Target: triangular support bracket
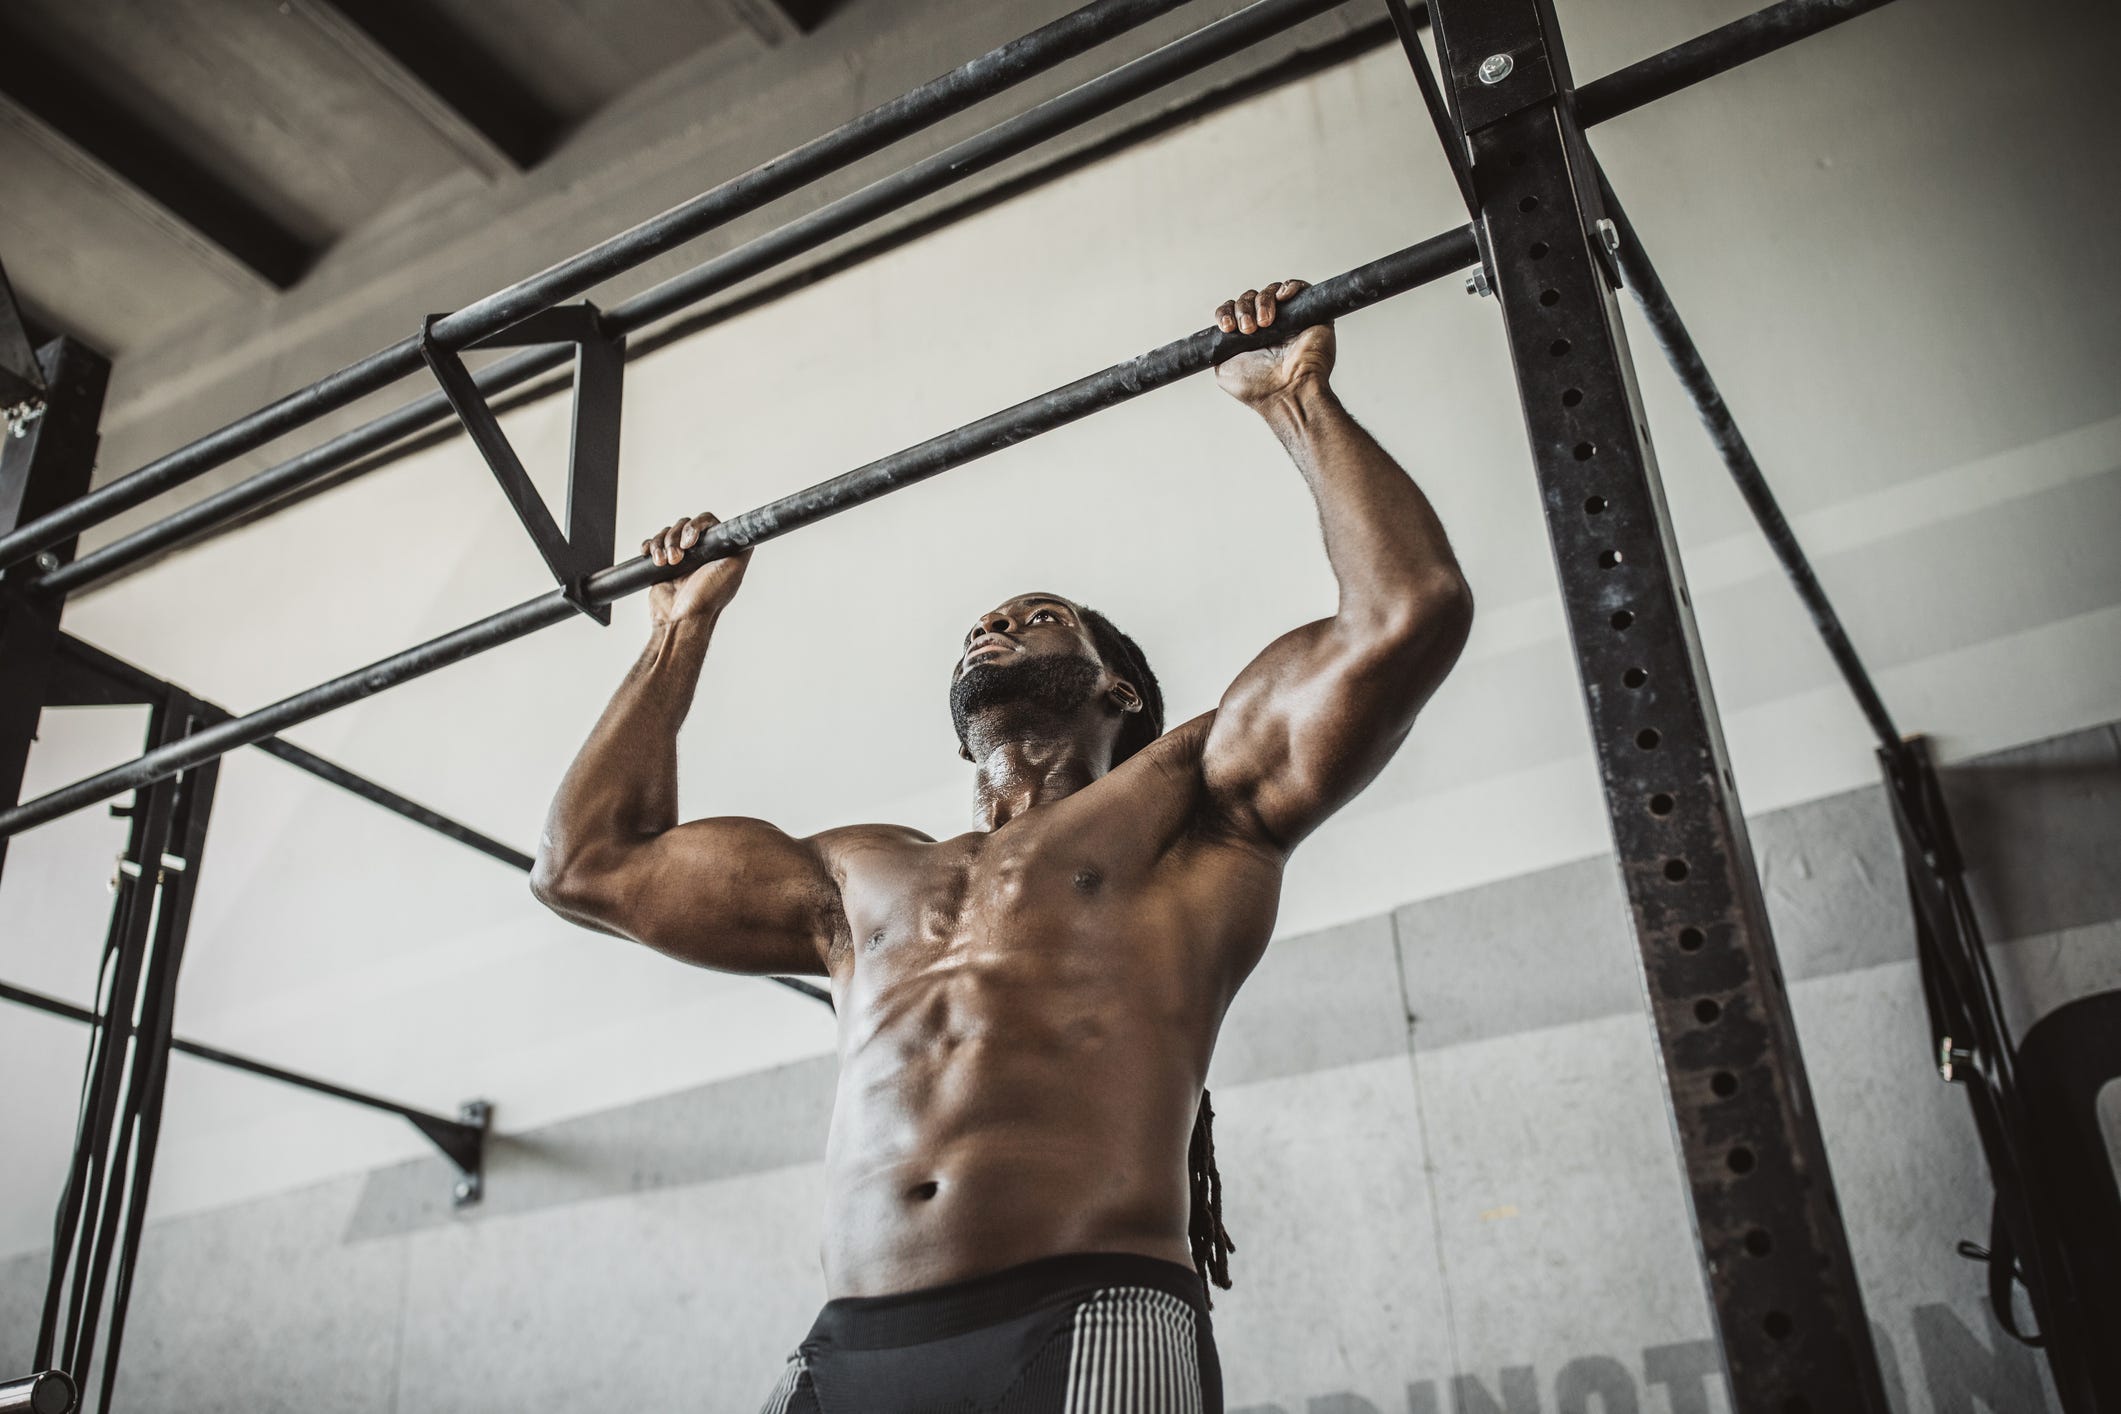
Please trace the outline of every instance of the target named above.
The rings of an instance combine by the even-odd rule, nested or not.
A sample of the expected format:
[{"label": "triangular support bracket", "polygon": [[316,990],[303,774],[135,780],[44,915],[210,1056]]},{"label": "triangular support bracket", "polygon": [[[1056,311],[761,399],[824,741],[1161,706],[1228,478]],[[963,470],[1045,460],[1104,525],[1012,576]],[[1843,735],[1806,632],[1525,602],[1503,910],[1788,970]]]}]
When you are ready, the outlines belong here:
[{"label": "triangular support bracket", "polygon": [[458,1120],[452,1121],[433,1115],[405,1110],[405,1117],[455,1165],[460,1174],[453,1186],[453,1206],[462,1208],[479,1202],[483,1195],[485,1144],[491,1121],[492,1105],[485,1100],[473,1100],[460,1106]]},{"label": "triangular support bracket", "polygon": [[455,352],[434,339],[434,327],[443,315],[429,315],[423,323],[419,349],[465,430],[485,460],[568,600],[580,611],[608,626],[610,607],[587,601],[587,578],[613,563],[625,338],[605,331],[602,313],[587,301],[542,311],[479,343],[495,347],[566,343],[575,345],[574,392],[565,530],[554,520],[472,375]]}]

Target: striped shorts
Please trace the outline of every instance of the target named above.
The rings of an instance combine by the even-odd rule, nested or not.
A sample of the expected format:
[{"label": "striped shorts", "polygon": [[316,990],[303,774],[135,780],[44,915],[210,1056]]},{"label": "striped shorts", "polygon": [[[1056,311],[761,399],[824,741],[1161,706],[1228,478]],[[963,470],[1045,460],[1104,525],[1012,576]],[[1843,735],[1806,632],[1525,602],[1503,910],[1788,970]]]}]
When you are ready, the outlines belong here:
[{"label": "striped shorts", "polygon": [[1200,1277],[1190,1268],[1142,1255],[1095,1253],[1044,1258],[985,1276],[893,1295],[829,1301],[788,1363],[761,1414],[1223,1414],[1220,1373]]}]

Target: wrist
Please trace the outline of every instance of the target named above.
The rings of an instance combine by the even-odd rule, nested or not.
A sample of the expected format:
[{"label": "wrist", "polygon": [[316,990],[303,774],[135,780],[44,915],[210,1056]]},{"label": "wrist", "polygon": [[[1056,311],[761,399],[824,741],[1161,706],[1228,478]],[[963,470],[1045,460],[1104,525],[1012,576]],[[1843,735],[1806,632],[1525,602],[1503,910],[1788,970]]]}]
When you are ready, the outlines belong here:
[{"label": "wrist", "polygon": [[653,619],[651,626],[651,645],[660,648],[679,648],[705,644],[712,632],[719,615],[717,611]]},{"label": "wrist", "polygon": [[1305,435],[1319,416],[1337,406],[1337,401],[1324,375],[1307,373],[1253,402],[1252,406],[1284,440]]}]

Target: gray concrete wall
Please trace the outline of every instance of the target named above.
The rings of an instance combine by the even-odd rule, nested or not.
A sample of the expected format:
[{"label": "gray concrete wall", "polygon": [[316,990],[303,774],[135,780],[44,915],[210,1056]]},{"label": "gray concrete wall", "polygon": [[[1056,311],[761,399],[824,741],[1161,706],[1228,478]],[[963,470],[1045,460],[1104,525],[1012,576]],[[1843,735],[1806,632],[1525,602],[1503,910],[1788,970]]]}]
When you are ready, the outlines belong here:
[{"label": "gray concrete wall", "polygon": [[[1276,944],[1230,1016],[1212,1073],[1237,1283],[1215,1310],[1232,1409],[1254,1414],[1702,1414],[1727,1409],[1612,861],[1592,858],[1411,905],[1387,915]],[[816,1254],[832,1061],[812,1059],[497,1140],[484,1206],[453,1215],[442,1162],[423,1160],[149,1227],[120,1385],[127,1414],[221,1410],[433,1414],[551,1407],[555,1392],[593,1389],[600,1409],[751,1411],[823,1296]],[[1963,1097],[1934,1078],[1896,849],[1882,794],[1873,788],[1758,816],[1755,840],[1845,1211],[1896,1407],[1907,1414],[2023,1414],[2055,1407],[2037,1356],[2002,1335],[1986,1310],[1982,1270],[1952,1253],[1957,1239],[1986,1237],[1988,1185]],[[2121,984],[2121,882],[2107,866],[2121,842],[2121,732],[2110,726],[1987,757],[1951,771],[1950,785],[2015,1026],[2021,1029],[2063,1000]],[[43,1262],[28,1256],[0,1265],[0,1370],[27,1367]]]}]

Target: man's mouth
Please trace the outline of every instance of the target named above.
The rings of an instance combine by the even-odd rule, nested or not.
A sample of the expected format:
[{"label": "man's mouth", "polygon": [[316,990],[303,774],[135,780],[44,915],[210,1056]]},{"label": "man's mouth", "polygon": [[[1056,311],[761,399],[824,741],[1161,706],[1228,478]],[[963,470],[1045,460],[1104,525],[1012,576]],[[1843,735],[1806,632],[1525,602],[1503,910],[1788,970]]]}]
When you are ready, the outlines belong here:
[{"label": "man's mouth", "polygon": [[1011,653],[1017,651],[1015,645],[998,638],[987,638],[975,643],[966,653],[963,661],[968,665],[985,653],[998,652]]}]

